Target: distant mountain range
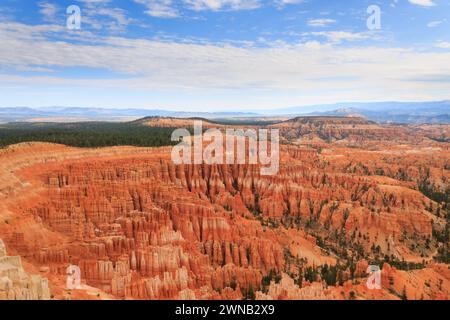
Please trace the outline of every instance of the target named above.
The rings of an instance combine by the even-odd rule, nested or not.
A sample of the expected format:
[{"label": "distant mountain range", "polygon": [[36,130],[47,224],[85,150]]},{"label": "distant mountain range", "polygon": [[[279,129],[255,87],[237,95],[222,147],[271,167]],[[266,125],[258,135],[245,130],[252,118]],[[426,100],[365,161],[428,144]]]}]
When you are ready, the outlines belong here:
[{"label": "distant mountain range", "polygon": [[252,117],[257,116],[257,113],[247,112],[217,112],[213,113],[207,112],[191,112],[171,111],[159,109],[123,109],[101,108],[69,107],[57,107],[35,108],[24,107],[4,108],[0,108],[0,123],[13,122],[47,122],[51,121],[58,122],[89,121],[130,121],[149,116],[174,117],[184,118],[193,117],[200,117],[212,119],[217,118]]},{"label": "distant mountain range", "polygon": [[185,118],[192,117],[200,117],[210,119],[269,117],[277,117],[314,116],[359,116],[380,123],[403,123],[408,124],[431,123],[450,123],[450,100],[446,101],[418,102],[386,102],[364,103],[344,103],[308,106],[266,110],[234,112],[209,112],[171,111],[160,109],[123,109],[101,108],[64,107],[29,108],[29,107],[0,108],[0,123],[24,121],[38,122],[42,121],[65,122],[88,121],[129,121],[150,116],[173,117]]},{"label": "distant mountain range", "polygon": [[432,102],[386,102],[364,103],[345,103],[299,107],[288,108],[276,110],[264,111],[263,113],[267,115],[288,115],[292,116],[303,115],[342,116],[360,116],[379,123],[405,123],[409,124],[426,123],[450,123],[450,101],[434,101]]},{"label": "distant mountain range", "polygon": [[397,111],[392,111],[388,110],[382,111],[375,111],[353,108],[344,108],[336,110],[327,112],[318,113],[321,115],[330,116],[356,116],[363,117],[369,120],[379,123],[393,123],[416,124],[421,124],[425,123],[438,124],[436,123],[445,124],[450,123],[450,112],[444,113],[427,114],[413,113],[409,114],[405,113],[400,113]]}]

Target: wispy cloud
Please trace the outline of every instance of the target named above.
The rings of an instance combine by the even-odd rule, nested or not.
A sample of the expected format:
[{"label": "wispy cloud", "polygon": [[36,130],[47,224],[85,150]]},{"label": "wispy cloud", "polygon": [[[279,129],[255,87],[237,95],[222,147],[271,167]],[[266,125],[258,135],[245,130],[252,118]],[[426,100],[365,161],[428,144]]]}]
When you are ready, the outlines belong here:
[{"label": "wispy cloud", "polygon": [[88,25],[94,29],[106,29],[110,31],[124,31],[126,27],[130,24],[133,19],[129,17],[128,13],[123,9],[113,6],[113,2],[110,0],[77,0],[84,3],[82,10],[82,21],[83,25]]},{"label": "wispy cloud", "polygon": [[438,48],[446,49],[450,49],[450,42],[442,41],[438,41],[440,42],[437,42],[435,46]]},{"label": "wispy cloud", "polygon": [[408,0],[410,3],[416,5],[424,7],[428,7],[435,6],[435,3],[431,0]]},{"label": "wispy cloud", "polygon": [[430,21],[427,25],[427,27],[432,28],[436,27],[442,24],[448,20],[445,19],[440,20]]},{"label": "wispy cloud", "polygon": [[[123,88],[158,88],[174,90],[178,88],[193,90],[228,89],[238,88],[243,89],[300,90],[304,92],[320,90],[341,91],[351,95],[353,91],[364,91],[369,95],[374,95],[383,88],[390,91],[393,87],[400,94],[405,94],[409,90],[433,93],[444,85],[437,82],[427,86],[420,86],[421,81],[411,81],[431,74],[437,77],[447,77],[450,73],[450,52],[416,52],[410,49],[361,47],[349,48],[317,43],[279,44],[266,48],[253,46],[241,47],[232,44],[163,42],[157,40],[129,39],[121,37],[95,38],[92,43],[76,44],[61,40],[57,42],[48,39],[48,34],[57,32],[49,26],[36,27],[17,24],[0,24],[0,40],[5,46],[0,52],[0,65],[19,68],[33,67],[44,68],[68,68],[79,67],[97,69],[106,69],[114,73],[128,75],[128,79],[79,80],[47,76],[42,76],[41,82],[49,82],[53,85],[75,83],[79,85],[113,86]],[[360,38],[364,35],[351,35],[343,33],[339,35],[322,34],[336,40],[343,39]],[[24,82],[31,81],[31,77],[3,76],[2,81]],[[320,81],[311,80],[332,77],[340,80]],[[442,42],[440,47],[446,47],[450,45]]]},{"label": "wispy cloud", "polygon": [[336,20],[332,19],[328,19],[322,18],[324,19],[311,19],[308,21],[308,25],[312,27],[325,27],[330,25],[336,23]]},{"label": "wispy cloud", "polygon": [[38,5],[40,9],[39,8],[39,13],[43,15],[43,17],[44,21],[51,22],[55,22],[56,18],[56,16],[59,10],[57,6],[55,4],[47,2],[39,2]]},{"label": "wispy cloud", "polygon": [[190,9],[197,11],[208,10],[218,11],[219,10],[246,10],[260,8],[261,4],[260,0],[182,0]]},{"label": "wispy cloud", "polygon": [[[113,95],[135,98],[134,90],[141,90],[145,99],[135,101],[147,101],[148,93],[157,90],[165,91],[172,98],[182,91],[199,98],[214,92],[232,93],[240,104],[243,98],[255,103],[278,103],[281,96],[309,97],[314,104],[318,99],[341,100],[394,100],[422,98],[427,99],[448,98],[448,82],[437,80],[450,78],[450,43],[441,33],[444,21],[441,16],[432,17],[433,10],[420,10],[412,6],[408,9],[424,13],[420,23],[416,24],[410,34],[414,34],[418,30],[426,30],[428,47],[415,48],[413,43],[425,44],[420,32],[410,41],[397,41],[390,33],[389,25],[379,31],[367,31],[364,20],[349,20],[348,16],[332,12],[327,17],[325,11],[310,12],[311,1],[283,0],[255,1],[229,0],[132,0],[139,5],[117,7],[118,2],[105,0],[81,0],[72,2],[82,4],[82,29],[71,33],[65,28],[63,7],[55,7],[56,0],[39,0],[41,24],[29,25],[8,20],[0,21],[0,96],[5,93],[5,87],[12,86],[24,89],[16,92],[42,91],[35,89],[47,86],[50,98],[63,87],[76,90],[104,90],[104,96]],[[256,22],[252,30],[245,30],[237,37],[224,32],[231,20],[240,26],[244,19],[257,17],[273,9],[276,16],[300,15],[298,8],[308,10],[310,20],[304,16],[292,23],[280,20],[280,26],[269,25],[269,33],[266,24]],[[128,26],[136,22],[148,21],[158,27],[134,33],[135,29]],[[183,18],[169,22],[170,28],[165,29],[164,24],[142,15],[143,11],[155,18]],[[191,15],[204,16],[206,20],[191,28],[188,19]],[[212,27],[206,32],[197,32],[199,25]],[[263,90],[272,99],[265,101],[260,94]],[[264,12],[250,12],[265,6]],[[215,98],[213,104],[226,100]],[[239,15],[230,11],[243,10]],[[135,16],[136,7],[142,11]],[[107,32],[126,30],[130,32]],[[216,28],[216,23],[223,24]]]},{"label": "wispy cloud", "polygon": [[274,2],[280,5],[282,5],[297,4],[303,3],[307,0],[277,0]]},{"label": "wispy cloud", "polygon": [[288,5],[300,4],[306,1],[304,0],[274,0],[270,1],[254,0],[182,0],[178,1],[168,0],[132,0],[135,2],[143,5],[147,8],[146,13],[151,16],[162,18],[176,18],[181,16],[181,8],[194,11],[228,11],[251,10],[257,9],[266,6],[274,5],[279,8]]},{"label": "wispy cloud", "polygon": [[89,4],[104,4],[112,2],[112,0],[78,0],[76,1],[81,2]]},{"label": "wispy cloud", "polygon": [[180,15],[179,11],[174,7],[172,0],[134,0],[134,2],[144,5],[147,8],[146,13],[151,16],[155,17],[164,18],[174,18]]},{"label": "wispy cloud", "polygon": [[315,32],[305,33],[305,35],[309,35],[325,37],[327,39],[331,42],[335,44],[341,43],[343,41],[356,41],[368,39],[374,37],[373,33],[364,32],[356,33],[344,31],[324,31],[320,32]]}]

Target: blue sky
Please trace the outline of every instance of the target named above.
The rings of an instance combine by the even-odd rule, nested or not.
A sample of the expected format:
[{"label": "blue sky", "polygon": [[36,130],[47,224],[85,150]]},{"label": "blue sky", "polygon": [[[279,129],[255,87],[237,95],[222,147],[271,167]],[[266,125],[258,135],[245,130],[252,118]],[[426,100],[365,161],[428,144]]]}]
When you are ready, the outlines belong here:
[{"label": "blue sky", "polygon": [[[279,108],[293,106],[351,101],[416,101],[450,99],[450,0],[350,0],[342,1],[308,0],[62,0],[2,0],[0,9],[0,107],[23,106],[63,106],[157,108],[206,111]],[[66,26],[67,8],[76,4],[81,10],[81,30],[69,30]],[[381,9],[381,29],[371,30],[367,26],[367,7],[375,5]]]}]

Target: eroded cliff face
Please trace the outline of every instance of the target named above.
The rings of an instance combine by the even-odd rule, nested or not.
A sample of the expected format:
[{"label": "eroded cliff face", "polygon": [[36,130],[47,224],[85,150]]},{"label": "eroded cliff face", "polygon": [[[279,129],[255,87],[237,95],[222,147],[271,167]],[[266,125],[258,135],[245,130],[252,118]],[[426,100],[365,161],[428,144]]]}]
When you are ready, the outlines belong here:
[{"label": "eroded cliff face", "polygon": [[280,270],[284,267],[283,248],[277,239],[278,235],[271,228],[263,228],[257,220],[244,218],[248,211],[240,197],[232,185],[253,169],[236,167],[235,179],[230,176],[227,187],[220,181],[225,181],[220,172],[229,175],[228,168],[210,167],[176,167],[168,160],[136,159],[81,162],[64,166],[57,166],[41,173],[40,177],[45,186],[44,200],[27,211],[46,227],[77,241],[77,245],[73,245],[51,249],[32,250],[35,259],[41,264],[75,263],[81,266],[82,276],[89,284],[119,296],[131,296],[139,298],[162,299],[181,298],[180,294],[198,298],[215,298],[226,288],[260,288],[262,275],[272,269]]},{"label": "eroded cliff face", "polygon": [[3,242],[0,238],[0,300],[46,300],[50,299],[50,291],[48,285],[48,280],[38,275],[30,275],[25,272],[23,268],[20,256],[8,256]]},{"label": "eroded cliff face", "polygon": [[[8,245],[33,268],[45,268],[56,298],[64,297],[67,292],[64,287],[66,269],[69,264],[79,265],[83,283],[118,298],[155,299],[240,299],[244,298],[285,299],[398,298],[404,286],[413,298],[448,298],[449,274],[432,262],[440,244],[433,235],[433,230],[443,228],[446,208],[426,196],[421,187],[425,180],[434,191],[448,188],[449,171],[446,166],[449,161],[448,145],[443,143],[436,147],[421,145],[392,147],[389,143],[383,150],[370,151],[327,144],[313,145],[309,142],[302,145],[282,146],[280,172],[275,176],[261,176],[257,165],[174,165],[170,159],[170,149],[114,148],[91,150],[41,144],[22,145],[3,151],[0,187],[2,197],[0,230]],[[379,260],[386,257],[397,264],[402,261],[423,264],[420,270],[403,271],[384,263],[386,288],[377,293],[368,292],[363,284],[368,259]],[[408,277],[434,282],[420,289]],[[325,270],[336,265],[340,266],[331,283]]]},{"label": "eroded cliff face", "polygon": [[423,137],[416,133],[414,136],[409,136],[407,128],[400,126],[382,126],[359,117],[299,117],[271,125],[270,127],[280,129],[282,137],[289,141],[304,141],[323,142],[328,143],[332,142],[340,144],[362,147],[367,147],[367,144],[382,141],[384,145],[400,140],[415,142]]}]

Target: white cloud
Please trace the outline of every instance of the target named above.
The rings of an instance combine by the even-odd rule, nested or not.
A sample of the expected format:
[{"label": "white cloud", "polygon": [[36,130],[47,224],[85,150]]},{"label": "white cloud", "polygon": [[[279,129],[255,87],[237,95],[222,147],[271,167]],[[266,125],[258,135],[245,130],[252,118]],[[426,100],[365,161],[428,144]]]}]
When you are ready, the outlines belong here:
[{"label": "white cloud", "polygon": [[183,0],[184,3],[191,9],[196,11],[209,10],[217,11],[222,10],[242,10],[255,9],[261,6],[260,0]]},{"label": "white cloud", "polygon": [[134,2],[141,4],[147,7],[146,13],[151,16],[155,17],[164,18],[174,18],[179,16],[179,13],[177,9],[173,7],[173,3],[172,0],[134,0]]},{"label": "white cloud", "polygon": [[[219,90],[255,92],[262,90],[280,95],[291,92],[313,98],[322,97],[332,100],[347,100],[360,98],[376,100],[397,99],[415,99],[419,93],[422,98],[436,99],[448,94],[448,82],[440,81],[431,82],[426,79],[447,79],[450,74],[450,51],[420,52],[405,48],[347,47],[336,46],[332,43],[324,44],[317,42],[300,43],[291,45],[280,42],[264,48],[250,45],[243,47],[227,43],[197,43],[175,42],[117,37],[93,38],[83,35],[74,43],[67,42],[65,28],[47,25],[41,26],[30,26],[18,23],[0,23],[0,41],[3,45],[0,55],[0,68],[23,70],[36,68],[43,70],[79,67],[105,70],[122,76],[99,79],[85,79],[54,76],[50,73],[40,76],[0,75],[0,86],[18,85],[27,88],[34,88],[45,84],[55,89],[58,85],[92,88],[114,88],[114,92],[126,92],[130,90],[164,90],[174,93],[184,91],[202,94]],[[361,34],[336,33],[322,33],[321,35],[337,41],[364,38]],[[59,35],[57,42],[49,39],[49,35]],[[450,44],[441,42],[439,46],[449,48]]]},{"label": "white cloud", "polygon": [[446,49],[450,49],[450,42],[440,41],[435,45],[438,48]]},{"label": "white cloud", "polygon": [[102,4],[106,4],[111,2],[111,0],[77,0],[78,2],[82,2],[87,4],[89,5]]},{"label": "white cloud", "polygon": [[281,7],[286,5],[303,3],[306,0],[273,0],[266,3],[261,0],[181,0],[177,2],[172,0],[132,0],[135,2],[146,6],[147,10],[146,13],[153,17],[168,18],[175,18],[181,16],[180,9],[181,7],[189,10],[198,11],[228,11],[249,10],[258,9],[264,5],[271,4]]},{"label": "white cloud", "polygon": [[44,21],[50,22],[54,22],[56,19],[56,15],[58,11],[58,7],[54,4],[47,2],[41,2],[37,5],[40,7],[39,13],[40,13],[43,15],[44,19]]},{"label": "white cloud", "polygon": [[355,33],[343,31],[325,31],[321,32],[315,32],[305,33],[305,35],[321,36],[326,38],[333,43],[339,43],[343,41],[353,41],[364,40],[373,37],[373,33],[364,33],[366,32],[359,33]]},{"label": "white cloud", "polygon": [[395,8],[398,3],[398,0],[394,0],[391,4],[390,2],[390,6],[394,8]]},{"label": "white cloud", "polygon": [[308,21],[308,25],[312,27],[324,27],[329,25],[332,24],[336,23],[336,20],[332,19],[311,19]]},{"label": "white cloud", "polygon": [[274,2],[278,3],[276,4],[282,5],[297,4],[305,2],[305,0],[278,0]]},{"label": "white cloud", "polygon": [[431,21],[426,25],[430,28],[433,28],[438,26],[447,21],[448,20],[445,19],[441,20]]},{"label": "white cloud", "polygon": [[127,26],[133,19],[128,17],[129,16],[125,10],[120,8],[110,6],[111,0],[77,0],[80,2],[84,3],[82,10],[82,25],[88,25],[95,29],[107,29],[111,31],[124,31]]},{"label": "white cloud", "polygon": [[412,4],[417,5],[425,7],[428,7],[435,6],[435,3],[431,0],[407,0]]},{"label": "white cloud", "polygon": [[93,17],[94,16],[104,16],[112,19],[108,24],[109,28],[112,29],[120,30],[127,26],[130,23],[131,19],[127,17],[127,15],[124,10],[123,10],[119,8],[99,8],[92,12]]}]

